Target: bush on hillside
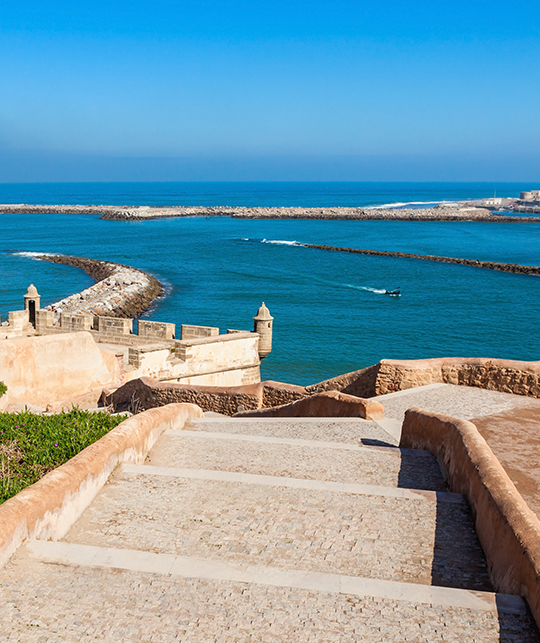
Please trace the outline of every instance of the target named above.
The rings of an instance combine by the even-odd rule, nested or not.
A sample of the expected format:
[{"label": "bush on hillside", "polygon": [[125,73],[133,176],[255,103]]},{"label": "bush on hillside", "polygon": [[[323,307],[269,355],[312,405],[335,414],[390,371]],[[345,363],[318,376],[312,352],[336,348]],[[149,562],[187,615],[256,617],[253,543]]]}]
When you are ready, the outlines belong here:
[{"label": "bush on hillside", "polygon": [[2,397],[7,390],[7,386],[1,381],[0,382],[0,397]]}]

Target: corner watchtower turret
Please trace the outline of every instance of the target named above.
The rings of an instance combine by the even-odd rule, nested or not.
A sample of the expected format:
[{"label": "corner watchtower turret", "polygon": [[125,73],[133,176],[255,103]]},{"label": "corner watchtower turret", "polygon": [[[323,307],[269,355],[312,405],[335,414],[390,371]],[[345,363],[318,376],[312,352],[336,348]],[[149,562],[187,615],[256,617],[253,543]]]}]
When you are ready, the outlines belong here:
[{"label": "corner watchtower turret", "polygon": [[270,353],[272,349],[272,336],[273,318],[270,314],[269,310],[263,302],[256,315],[254,318],[254,332],[258,333],[260,338],[259,341],[259,356],[261,360]]},{"label": "corner watchtower turret", "polygon": [[40,296],[35,286],[32,283],[28,288],[27,292],[24,296],[24,310],[28,312],[28,320],[35,328],[36,322],[36,311],[40,310]]}]

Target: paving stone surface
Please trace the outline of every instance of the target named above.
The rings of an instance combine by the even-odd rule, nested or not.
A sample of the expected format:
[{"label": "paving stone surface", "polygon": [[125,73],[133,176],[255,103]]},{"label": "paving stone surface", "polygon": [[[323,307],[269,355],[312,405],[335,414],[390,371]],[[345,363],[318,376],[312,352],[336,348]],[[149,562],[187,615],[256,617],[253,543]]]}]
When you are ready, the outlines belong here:
[{"label": "paving stone surface", "polygon": [[233,560],[280,567],[381,578],[428,584],[436,577],[436,584],[482,590],[491,590],[485,562],[474,531],[467,504],[368,496],[297,489],[275,488],[218,481],[168,479],[166,485],[158,476],[117,473],[66,537],[67,542],[143,550],[154,552]]},{"label": "paving stone surface", "polygon": [[385,417],[402,420],[407,409],[416,407],[429,411],[446,414],[463,419],[478,418],[514,408],[530,406],[531,398],[477,388],[445,384],[435,388],[427,387],[421,387],[374,398],[383,405],[385,412]]},{"label": "paving stone surface", "polygon": [[3,573],[0,588],[0,638],[1,642],[48,643],[74,643],[80,641],[178,643],[285,643],[349,643],[353,642],[380,643],[401,642],[431,643],[438,641],[457,643],[539,643],[528,615],[482,612],[462,608],[440,607],[407,602],[232,582],[174,578],[151,574],[94,568],[80,568],[31,562],[16,555]]},{"label": "paving stone surface", "polygon": [[[187,428],[198,435],[170,431],[159,439],[145,465],[119,467],[61,543],[30,543],[20,548],[0,573],[0,642],[53,643],[92,640],[108,642],[279,643],[419,642],[540,643],[535,623],[518,598],[519,609],[510,612],[507,602],[496,611],[493,594],[476,595],[463,590],[491,591],[485,560],[476,536],[468,506],[455,495],[413,492],[408,489],[443,489],[442,478],[433,458],[395,449],[395,440],[374,422],[358,420],[235,420],[215,418],[192,421]],[[236,575],[238,567],[264,570],[259,576]],[[291,439],[327,441],[334,446],[289,443]],[[342,482],[358,483],[357,492],[337,490]],[[444,589],[446,599],[437,598],[431,585],[462,589]],[[183,557],[181,572],[172,564],[171,555]],[[350,584],[331,584],[335,573]]]},{"label": "paving stone surface", "polygon": [[367,420],[345,418],[338,420],[332,420],[316,418],[310,419],[265,420],[255,419],[239,419],[233,418],[225,420],[209,418],[211,419],[192,419],[186,424],[185,428],[192,431],[197,431],[235,433],[250,435],[259,435],[299,439],[331,441],[369,445],[396,446],[398,441],[391,436],[375,422]]},{"label": "paving stone surface", "polygon": [[263,443],[231,439],[225,440],[202,433],[191,436],[179,431],[164,435],[147,458],[147,463],[153,465],[199,469],[210,469],[306,479],[336,481],[442,491],[447,489],[436,459],[426,452],[417,453],[409,451],[402,453],[392,449],[365,448],[358,450],[335,449],[329,450],[321,447]]}]

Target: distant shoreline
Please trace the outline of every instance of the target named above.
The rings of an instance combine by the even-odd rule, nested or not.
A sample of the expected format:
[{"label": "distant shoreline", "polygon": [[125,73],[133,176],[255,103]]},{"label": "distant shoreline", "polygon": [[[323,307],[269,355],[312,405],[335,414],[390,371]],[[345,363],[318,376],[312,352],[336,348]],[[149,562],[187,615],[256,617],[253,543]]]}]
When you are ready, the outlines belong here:
[{"label": "distant shoreline", "polygon": [[454,206],[444,205],[426,208],[330,207],[270,207],[228,206],[177,206],[171,207],[135,206],[81,205],[50,205],[0,204],[0,214],[70,214],[97,215],[106,220],[129,221],[140,221],[164,218],[191,217],[225,217],[251,219],[307,219],[330,220],[389,220],[412,221],[459,221],[540,223],[540,216],[515,216],[504,214],[495,214],[488,209],[476,206],[469,202],[457,202]]}]

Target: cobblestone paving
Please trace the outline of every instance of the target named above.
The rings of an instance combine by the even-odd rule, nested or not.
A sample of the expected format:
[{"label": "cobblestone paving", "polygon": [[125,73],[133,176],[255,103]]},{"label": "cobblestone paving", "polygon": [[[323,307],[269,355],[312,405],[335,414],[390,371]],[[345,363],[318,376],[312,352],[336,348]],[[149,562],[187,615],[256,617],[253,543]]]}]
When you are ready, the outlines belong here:
[{"label": "cobblestone paving", "polygon": [[[466,643],[540,643],[540,638],[529,613],[493,612],[493,605],[472,610],[469,594],[451,590],[451,605],[432,605],[439,599],[421,586],[437,585],[491,591],[485,562],[467,505],[455,497],[405,496],[395,486],[438,489],[443,481],[432,457],[378,448],[351,450],[349,445],[393,445],[395,441],[375,423],[358,420],[235,421],[215,418],[190,422],[186,429],[199,432],[220,432],[220,438],[171,432],[161,437],[147,461],[149,465],[176,468],[174,473],[143,467],[118,469],[64,539],[67,543],[39,545],[65,552],[71,542],[95,547],[70,549],[79,552],[76,557],[36,558],[30,545],[21,548],[0,572],[0,642],[67,643],[79,641],[181,643],[342,643],[445,642]],[[313,480],[305,488],[280,486],[272,478],[265,484],[186,477],[194,468]],[[365,583],[330,592],[327,577],[315,584],[286,585],[294,571],[303,579],[319,572],[384,580],[384,590]],[[238,563],[273,568],[273,583],[254,575],[255,582],[240,582],[216,570]],[[320,445],[289,445],[229,438],[226,433],[343,443],[343,448],[324,448]],[[180,555],[211,570],[209,577],[196,564],[175,575],[145,552]],[[348,493],[315,488],[320,480],[380,485],[379,489]],[[407,601],[380,597],[396,595],[397,581],[412,582],[419,593],[407,588]],[[109,562],[104,566],[79,553],[98,546]],[[386,487],[393,487],[392,495],[374,495]]]},{"label": "cobblestone paving", "polygon": [[425,410],[449,415],[463,419],[479,418],[510,409],[529,406],[532,398],[478,388],[452,385],[447,384],[434,388],[425,388],[411,389],[405,392],[372,398],[378,401],[383,405],[385,412],[385,417],[402,420],[407,409],[417,407]]},{"label": "cobblestone paving", "polygon": [[168,479],[165,485],[157,476],[117,473],[65,539],[74,543],[136,549],[154,552],[252,562],[263,565],[431,584],[433,572],[439,584],[481,590],[491,590],[484,559],[475,534],[468,508],[465,504],[403,499],[268,487],[203,480]]},{"label": "cobblestone paving", "polygon": [[238,419],[233,419],[227,420],[203,419],[193,419],[186,423],[185,428],[192,431],[197,431],[235,433],[250,435],[260,435],[311,440],[333,441],[354,444],[397,446],[397,441],[385,431],[375,422],[366,420],[352,420],[345,418],[341,421],[320,419],[316,421],[312,420],[293,419],[289,420],[276,420]]},{"label": "cobblestone paving", "polygon": [[30,562],[16,555],[5,570],[0,588],[0,638],[1,642],[48,643],[71,643],[94,640],[105,642],[213,643],[349,643],[353,642],[380,643],[402,642],[431,643],[438,641],[453,643],[538,643],[539,639],[527,615],[497,614],[460,608],[438,607],[407,602],[230,582],[172,578],[151,574],[92,568],[79,568]]},{"label": "cobblestone paving", "polygon": [[182,468],[209,469],[298,478],[325,480],[442,491],[447,489],[436,459],[428,454],[417,455],[411,452],[400,454],[398,450],[366,449],[359,451],[351,451],[334,449],[330,451],[324,448],[261,443],[219,439],[208,437],[201,433],[201,437],[174,432],[163,436],[147,459],[147,464]]}]

